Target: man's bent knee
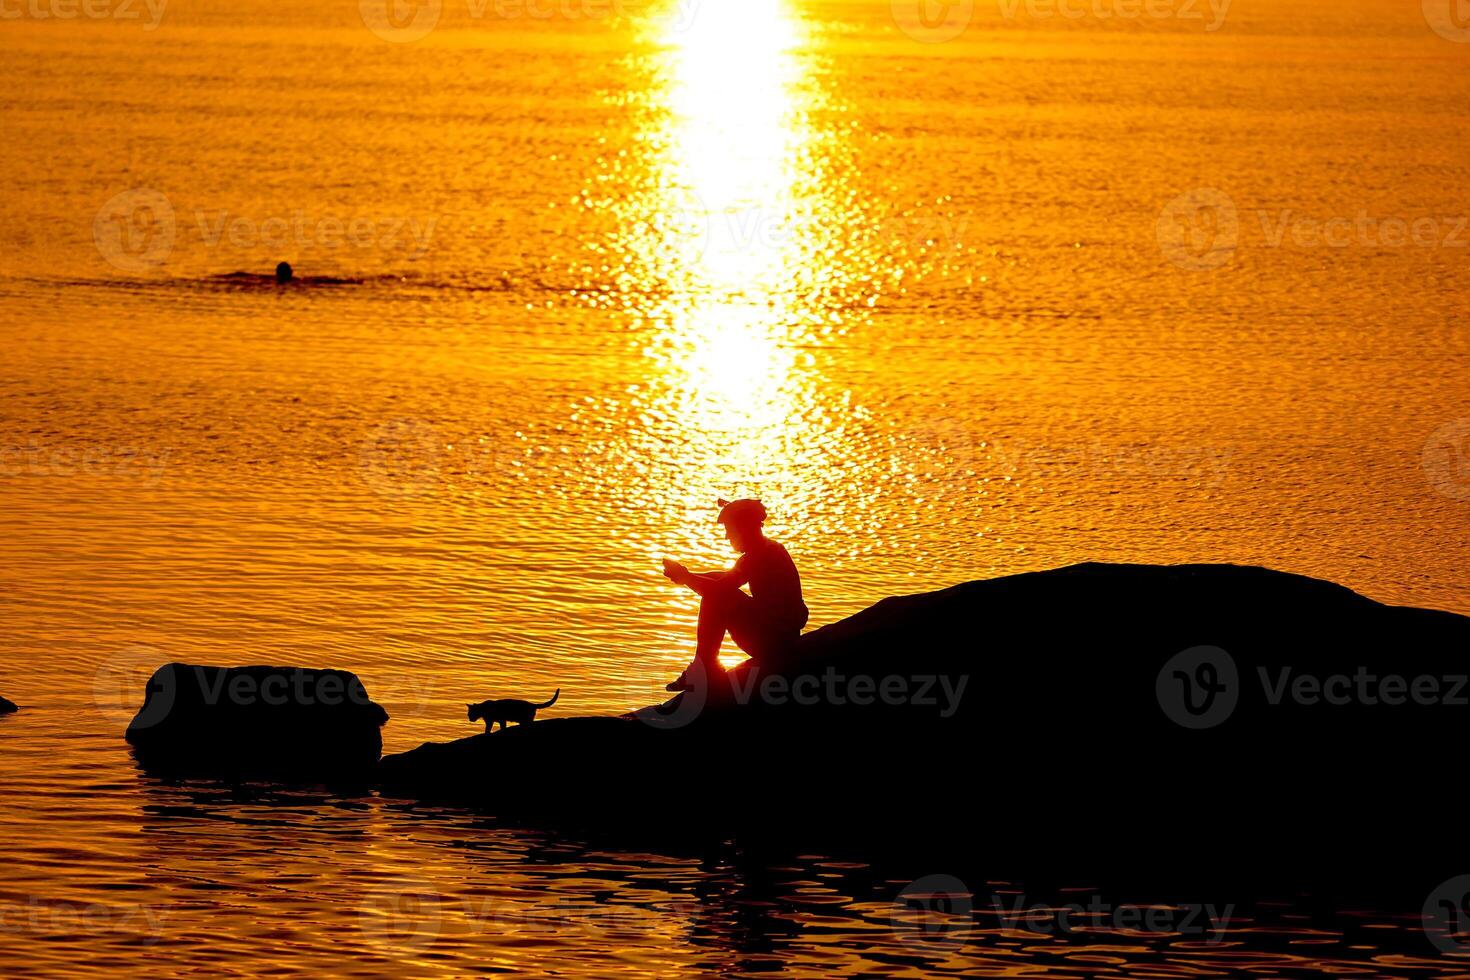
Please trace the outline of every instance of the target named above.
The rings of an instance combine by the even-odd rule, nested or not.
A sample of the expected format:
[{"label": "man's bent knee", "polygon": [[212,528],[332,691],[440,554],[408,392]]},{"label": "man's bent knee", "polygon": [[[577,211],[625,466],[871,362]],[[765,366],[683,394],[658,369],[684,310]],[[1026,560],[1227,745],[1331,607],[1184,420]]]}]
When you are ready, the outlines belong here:
[{"label": "man's bent knee", "polygon": [[713,589],[701,597],[701,609],[707,606],[721,609],[730,607],[737,601],[737,597],[740,593],[739,589],[732,587],[723,587]]}]

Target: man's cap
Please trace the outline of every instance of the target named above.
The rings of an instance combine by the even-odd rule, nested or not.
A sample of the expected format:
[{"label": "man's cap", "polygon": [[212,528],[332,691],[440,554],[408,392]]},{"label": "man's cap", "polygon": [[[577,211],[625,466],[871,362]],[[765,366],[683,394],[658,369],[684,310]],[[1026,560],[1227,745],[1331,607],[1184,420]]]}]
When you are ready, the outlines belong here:
[{"label": "man's cap", "polygon": [[717,521],[724,524],[734,521],[742,522],[747,521],[762,523],[767,519],[767,511],[759,500],[751,498],[738,499],[732,502],[722,498],[717,501],[721,508]]}]

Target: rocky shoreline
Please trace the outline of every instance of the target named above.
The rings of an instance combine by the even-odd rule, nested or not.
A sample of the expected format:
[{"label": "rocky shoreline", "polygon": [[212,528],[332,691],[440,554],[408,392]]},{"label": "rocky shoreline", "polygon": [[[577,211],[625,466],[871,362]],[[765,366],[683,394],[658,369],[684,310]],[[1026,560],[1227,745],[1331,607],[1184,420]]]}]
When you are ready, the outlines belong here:
[{"label": "rocky shoreline", "polygon": [[[1085,564],[883,600],[861,613],[806,634],[783,662],[741,665],[718,683],[620,717],[556,718],[376,758],[381,709],[366,699],[340,709],[208,707],[197,691],[283,668],[239,668],[231,677],[205,672],[164,720],[129,733],[146,766],[186,743],[196,764],[234,737],[228,771],[260,771],[287,760],[298,777],[364,780],[391,797],[468,804],[511,819],[574,821],[585,826],[690,829],[755,838],[784,835],[968,847],[973,853],[1147,857],[1148,861],[1364,861],[1375,867],[1428,849],[1433,812],[1450,812],[1453,748],[1469,722],[1470,619],[1448,613],[1382,605],[1335,584],[1260,568],[1223,565],[1155,566]],[[362,689],[355,676],[338,672],[345,691]]]}]

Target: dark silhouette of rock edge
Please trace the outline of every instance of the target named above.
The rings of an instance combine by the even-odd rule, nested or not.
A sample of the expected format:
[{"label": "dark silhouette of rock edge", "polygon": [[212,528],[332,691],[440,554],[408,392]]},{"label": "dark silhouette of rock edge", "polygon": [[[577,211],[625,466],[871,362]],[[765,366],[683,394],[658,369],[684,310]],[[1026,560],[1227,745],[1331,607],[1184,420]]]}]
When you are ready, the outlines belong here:
[{"label": "dark silhouette of rock edge", "polygon": [[371,700],[357,675],[346,671],[285,666],[249,666],[227,667],[174,663],[160,666],[148,681],[144,703],[127,727],[126,737],[143,769],[166,775],[283,779],[322,782],[352,782],[370,779],[382,751],[381,728],[388,720],[387,711]]},{"label": "dark silhouette of rock edge", "polygon": [[[1454,814],[1454,748],[1470,720],[1464,705],[1311,704],[1266,697],[1280,678],[1353,674],[1456,677],[1470,672],[1470,619],[1450,613],[1380,604],[1334,583],[1248,565],[1147,566],[1091,563],[986,580],[881,601],[846,619],[807,633],[783,663],[742,665],[729,675],[737,691],[768,681],[778,688],[804,678],[967,678],[955,710],[916,702],[858,704],[712,696],[691,710],[689,694],[618,717],[560,718],[386,756],[377,769],[385,795],[469,804],[511,819],[689,829],[763,840],[773,835],[875,847],[935,848],[991,859],[1111,860],[1167,866],[1346,865],[1361,875],[1382,874],[1396,863],[1440,861],[1433,814]],[[1228,654],[1238,689],[1234,709],[1214,724],[1180,723],[1169,685],[1200,649]]]}]

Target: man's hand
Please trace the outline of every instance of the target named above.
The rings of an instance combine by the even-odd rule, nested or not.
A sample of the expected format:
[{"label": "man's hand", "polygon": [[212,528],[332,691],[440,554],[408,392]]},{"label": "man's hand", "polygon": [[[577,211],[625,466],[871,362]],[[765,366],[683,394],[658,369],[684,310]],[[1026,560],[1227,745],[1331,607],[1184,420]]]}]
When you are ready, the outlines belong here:
[{"label": "man's hand", "polygon": [[663,562],[663,574],[674,583],[684,585],[690,577],[690,573],[686,567],[674,560],[666,558]]}]

